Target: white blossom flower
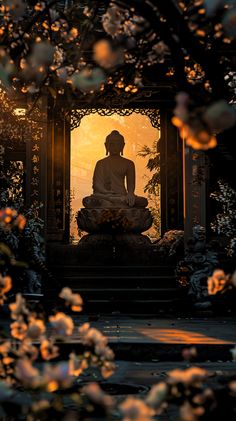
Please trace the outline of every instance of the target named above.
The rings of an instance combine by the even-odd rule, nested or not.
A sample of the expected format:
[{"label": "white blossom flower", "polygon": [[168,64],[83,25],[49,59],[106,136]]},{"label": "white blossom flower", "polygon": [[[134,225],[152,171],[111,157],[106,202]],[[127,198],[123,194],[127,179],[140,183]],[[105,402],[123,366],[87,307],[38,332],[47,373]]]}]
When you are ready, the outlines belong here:
[{"label": "white blossom flower", "polygon": [[80,375],[83,371],[87,369],[89,365],[87,359],[83,357],[76,355],[73,351],[69,356],[69,362],[68,360],[69,367],[69,371],[70,375],[76,376],[76,377]]},{"label": "white blossom flower", "polygon": [[26,3],[21,0],[4,0],[3,3],[9,10],[10,14],[14,16],[13,17],[17,18],[22,17],[26,9]]},{"label": "white blossom flower", "polygon": [[95,346],[95,354],[101,358],[101,359],[109,361],[110,359],[110,361],[114,359],[114,353],[111,348],[107,347],[109,346],[104,346],[104,344],[103,342],[96,345]]},{"label": "white blossom flower", "polygon": [[236,1],[234,0],[204,0],[204,3],[206,8],[206,12],[208,16],[210,16],[214,15],[216,11],[220,8],[223,8],[227,3],[228,5],[231,4],[231,5]]},{"label": "white blossom flower", "polygon": [[91,69],[85,68],[79,72],[74,74],[71,78],[72,85],[76,88],[77,88],[83,92],[89,92],[98,90],[101,86],[106,81],[106,77],[103,71],[99,68],[95,68]]},{"label": "white blossom flower", "polygon": [[106,32],[113,37],[117,36],[119,33],[121,28],[123,17],[120,9],[113,5],[110,7],[108,7],[106,12],[102,17],[102,21],[103,27]]},{"label": "white blossom flower", "polygon": [[236,381],[234,380],[235,381],[231,381],[229,384],[230,391],[233,396],[236,397]]},{"label": "white blossom flower", "polygon": [[90,328],[90,327],[89,323],[84,323],[79,329],[79,333],[81,334],[81,338],[82,342],[84,345],[93,346],[98,346],[103,347],[107,345],[108,341],[107,337],[106,337],[98,330],[94,328]]},{"label": "white blossom flower", "polygon": [[228,10],[225,14],[222,21],[222,24],[226,32],[230,37],[235,38],[236,36],[236,1],[235,4],[235,8],[231,9],[233,10]]},{"label": "white blossom flower", "polygon": [[8,355],[8,354],[11,350],[11,343],[8,339],[7,341],[4,341],[0,346],[0,354],[4,357]]},{"label": "white blossom flower", "polygon": [[5,293],[9,292],[9,291],[12,287],[12,282],[11,277],[7,276],[2,276],[2,274],[0,274],[0,305],[4,305],[3,304],[6,299]]},{"label": "white blossom flower", "polygon": [[81,311],[82,309],[83,301],[80,295],[78,294],[74,294],[70,288],[66,287],[64,287],[61,291],[59,295],[59,297],[65,300],[67,305],[70,305],[72,310],[75,311]]},{"label": "white blossom flower", "polygon": [[92,402],[102,406],[108,409],[112,408],[114,405],[114,399],[109,395],[105,393],[97,383],[91,383],[83,387],[83,391],[85,394]]},{"label": "white blossom flower", "polygon": [[226,284],[228,278],[224,271],[220,269],[218,269],[213,272],[212,276],[208,278],[207,282],[208,288],[208,294],[210,295],[214,295],[218,292],[222,291],[224,288]]},{"label": "white blossom flower", "polygon": [[236,361],[236,346],[229,351],[231,352],[233,361]]},{"label": "white blossom flower", "polygon": [[17,293],[16,296],[16,301],[13,303],[9,305],[10,310],[12,319],[13,319],[17,320],[20,316],[29,314],[29,312],[26,306],[26,302],[22,295],[23,294]]},{"label": "white blossom flower", "polygon": [[51,392],[55,391],[59,388],[66,388],[71,386],[74,380],[72,375],[70,373],[69,366],[68,362],[63,362],[55,365],[51,365],[47,364],[44,367],[43,374],[43,378],[46,385],[47,390]]},{"label": "white blossom flower", "polygon": [[189,95],[183,92],[176,95],[176,102],[177,104],[174,110],[174,116],[172,119],[172,123],[179,129],[180,135],[185,141],[186,139],[186,144],[197,150],[206,150],[215,147],[217,143],[216,138],[213,133],[211,127],[207,125],[204,119],[204,110],[197,108],[191,110],[190,113],[189,106],[190,100]]},{"label": "white blossom flower", "polygon": [[222,131],[230,128],[236,124],[236,111],[232,106],[228,105],[226,101],[225,100],[221,100],[214,103],[207,108],[203,115],[203,118],[206,122],[210,128],[210,129],[219,132],[217,131]]},{"label": "white blossom flower", "polygon": [[230,282],[233,286],[234,287],[236,288],[236,271],[234,271],[230,279]]},{"label": "white blossom flower", "polygon": [[19,340],[23,340],[26,337],[27,333],[28,326],[27,325],[23,320],[18,319],[18,320],[10,324],[11,329],[11,333],[12,337],[13,337]]},{"label": "white blossom flower", "polygon": [[0,402],[3,402],[11,397],[14,393],[13,391],[5,382],[1,381],[0,382]]},{"label": "white blossom flower", "polygon": [[41,378],[39,370],[37,368],[33,367],[32,363],[29,359],[25,358],[26,359],[19,359],[16,364],[15,370],[15,374],[18,380],[22,382],[22,384],[33,388],[38,387],[41,382]]},{"label": "white blossom flower", "polygon": [[129,37],[135,36],[140,33],[142,32],[149,27],[149,23],[148,22],[144,17],[136,15],[134,15],[131,17],[127,14],[126,18],[123,24],[123,28],[122,28],[125,35]]},{"label": "white blossom flower", "polygon": [[38,401],[37,401],[32,404],[31,408],[33,412],[33,413],[42,412],[48,410],[50,408],[51,404],[47,399],[42,399]]},{"label": "white blossom flower", "polygon": [[33,361],[35,361],[38,357],[39,352],[36,346],[34,346],[29,338],[25,338],[20,344],[20,345],[17,351],[18,356],[19,356],[22,358],[26,357]]},{"label": "white blossom flower", "polygon": [[169,391],[167,384],[163,382],[160,382],[152,387],[145,400],[147,404],[148,405],[155,409],[160,407],[160,406],[165,400],[168,394],[168,389]]},{"label": "white blossom flower", "polygon": [[72,333],[74,328],[74,324],[72,318],[66,315],[62,312],[58,312],[55,316],[51,316],[50,315],[49,320],[56,334],[63,337],[64,336],[70,336]]},{"label": "white blossom flower", "polygon": [[106,69],[110,69],[122,64],[123,64],[124,60],[124,52],[122,48],[121,47],[114,49],[109,41],[108,41],[104,39],[98,41],[94,44],[93,51],[93,57],[95,61],[96,61],[98,65]]},{"label": "white blossom flower", "polygon": [[30,60],[32,64],[36,66],[45,65],[49,65],[53,62],[55,50],[55,47],[53,46],[48,42],[41,41],[43,42],[34,43],[32,52],[30,56]]},{"label": "white blossom flower", "polygon": [[130,397],[123,401],[122,403],[119,407],[122,413],[123,417],[123,421],[148,421],[152,420],[152,415],[154,415],[154,411],[148,406],[147,406],[145,402],[140,399]]},{"label": "white blossom flower", "polygon": [[152,49],[155,54],[158,63],[164,63],[165,57],[168,52],[169,54],[169,47],[162,41],[160,41],[152,47]]},{"label": "white blossom flower", "polygon": [[180,383],[182,383],[186,385],[195,384],[193,383],[199,382],[203,380],[208,376],[208,372],[206,370],[199,367],[191,367],[189,368],[184,370],[180,369],[175,369],[167,373],[168,375],[168,381],[173,384]]},{"label": "white blossom flower", "polygon": [[39,319],[35,319],[33,317],[30,321],[28,328],[27,335],[27,336],[33,340],[37,339],[44,333],[46,329],[45,325],[43,321]]},{"label": "white blossom flower", "polygon": [[106,360],[102,362],[102,365],[100,369],[101,371],[101,375],[106,379],[110,377],[110,376],[114,374],[116,367],[114,362],[112,361],[106,361]]},{"label": "white blossom flower", "polygon": [[198,418],[195,413],[193,408],[188,401],[185,401],[180,407],[180,408],[179,412],[181,421],[197,421],[198,419]]},{"label": "white blossom flower", "polygon": [[56,358],[59,354],[59,348],[56,346],[54,344],[52,339],[48,339],[44,338],[41,340],[40,349],[41,355],[43,359],[47,361]]}]

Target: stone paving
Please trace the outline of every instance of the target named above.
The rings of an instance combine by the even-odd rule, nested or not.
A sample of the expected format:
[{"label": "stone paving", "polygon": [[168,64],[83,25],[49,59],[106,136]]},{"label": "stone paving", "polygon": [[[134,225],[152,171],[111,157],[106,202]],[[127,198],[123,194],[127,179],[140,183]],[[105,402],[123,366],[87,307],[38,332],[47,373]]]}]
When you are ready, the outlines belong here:
[{"label": "stone paving", "polygon": [[[128,317],[116,315],[117,316],[102,316],[94,321],[91,317],[91,325],[103,331],[108,337],[110,342],[118,342],[153,343],[188,344],[236,344],[236,318],[180,318],[174,319],[144,318]],[[79,319],[75,318],[75,324],[80,323]]]},{"label": "stone paving", "polygon": [[77,328],[84,322],[89,321],[92,326],[100,330],[108,337],[109,343],[115,353],[117,358],[121,360],[132,361],[181,361],[183,349],[191,345],[196,347],[197,353],[197,361],[228,361],[232,360],[232,355],[230,350],[236,345],[236,318],[164,318],[160,319],[147,317],[143,318],[132,316],[122,316],[118,314],[117,315],[91,316],[78,315],[73,317],[75,327],[73,336],[67,342],[60,345],[62,355],[66,355],[73,349],[79,353],[82,348],[79,333]]}]

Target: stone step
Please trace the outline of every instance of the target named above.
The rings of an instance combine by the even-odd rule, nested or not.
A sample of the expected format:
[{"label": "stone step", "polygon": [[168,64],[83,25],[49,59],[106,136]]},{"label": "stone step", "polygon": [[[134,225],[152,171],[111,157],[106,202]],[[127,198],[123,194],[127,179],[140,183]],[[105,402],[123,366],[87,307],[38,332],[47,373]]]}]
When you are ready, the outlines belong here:
[{"label": "stone step", "polygon": [[157,289],[149,288],[145,289],[139,288],[132,288],[125,289],[111,288],[107,289],[99,288],[73,288],[73,292],[81,294],[85,301],[96,300],[104,299],[105,300],[119,301],[117,300],[123,301],[146,300],[161,300],[166,299],[171,300],[178,296],[178,290],[174,288],[162,289]]},{"label": "stone step", "polygon": [[63,259],[61,259],[61,264],[51,266],[50,269],[54,276],[54,283],[46,286],[46,294],[49,300],[56,296],[62,287],[70,287],[73,291],[81,294],[84,301],[84,311],[88,313],[110,313],[114,312],[123,313],[150,313],[155,314],[162,310],[168,313],[175,305],[181,294],[174,275],[175,268],[171,265],[135,266],[109,265],[93,266],[74,264],[63,265]]},{"label": "stone step", "polygon": [[115,265],[103,266],[104,265],[98,266],[93,266],[71,265],[64,265],[62,260],[61,264],[53,265],[48,266],[52,272],[74,273],[90,275],[91,274],[97,274],[102,273],[102,275],[111,274],[111,275],[118,274],[130,274],[140,276],[147,275],[151,275],[155,276],[164,275],[164,276],[171,275],[173,276],[175,272],[175,266],[162,266],[164,265],[156,266],[119,266]]},{"label": "stone step", "polygon": [[157,293],[174,293],[179,291],[179,289],[177,288],[148,288],[136,287],[130,288],[130,287],[123,289],[125,288],[118,288],[116,287],[112,288],[112,287],[104,289],[105,288],[93,288],[92,291],[89,287],[85,288],[79,288],[75,289],[74,288],[74,292],[89,293],[96,293],[100,294],[101,293],[121,293],[125,294],[128,292],[143,292],[148,293],[148,292],[152,293],[156,292]]},{"label": "stone step", "polygon": [[168,288],[177,288],[177,284],[175,278],[171,277],[160,277],[162,278],[152,277],[125,277],[114,276],[102,277],[81,277],[77,275],[71,276],[67,276],[59,275],[55,277],[58,283],[62,286],[68,286],[74,289],[89,288],[93,289],[93,290],[97,288],[102,289],[110,289],[121,288],[124,290],[130,289],[145,288],[149,289],[149,290],[153,288],[157,290]]},{"label": "stone step", "polygon": [[139,266],[143,265],[147,268],[150,266],[161,266],[165,265],[165,262],[161,261],[157,248],[153,245],[144,250],[143,247],[137,247],[131,248],[119,245],[120,246],[111,246],[107,247],[103,246],[97,247],[72,245],[72,244],[59,245],[53,244],[47,246],[47,265],[51,267],[57,265],[62,266],[63,264],[83,267],[96,267],[103,266],[111,267]]},{"label": "stone step", "polygon": [[92,299],[85,299],[84,302],[83,311],[87,314],[116,314],[151,314],[156,315],[165,312],[165,314],[169,314],[175,311],[176,304],[174,299],[146,299],[148,298],[140,299],[129,296],[124,299],[106,298],[100,299],[96,298]]}]

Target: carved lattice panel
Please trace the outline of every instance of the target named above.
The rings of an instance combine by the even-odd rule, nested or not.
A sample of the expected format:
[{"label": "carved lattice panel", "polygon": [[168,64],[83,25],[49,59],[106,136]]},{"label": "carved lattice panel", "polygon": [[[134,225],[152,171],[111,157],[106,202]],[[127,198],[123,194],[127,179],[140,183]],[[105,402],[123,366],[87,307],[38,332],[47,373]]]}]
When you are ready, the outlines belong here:
[{"label": "carved lattice panel", "polygon": [[120,116],[129,116],[134,113],[148,116],[153,127],[160,130],[160,117],[159,110],[150,108],[128,108],[124,109],[118,108],[80,108],[71,111],[71,130],[72,130],[80,126],[82,118],[89,115],[98,113],[101,116],[111,116],[117,114]]}]

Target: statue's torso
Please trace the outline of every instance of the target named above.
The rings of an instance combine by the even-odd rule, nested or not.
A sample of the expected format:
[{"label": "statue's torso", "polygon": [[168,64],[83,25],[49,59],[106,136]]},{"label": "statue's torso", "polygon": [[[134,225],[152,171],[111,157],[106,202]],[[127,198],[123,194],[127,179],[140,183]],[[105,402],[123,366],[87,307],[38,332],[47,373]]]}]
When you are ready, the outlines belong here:
[{"label": "statue's torso", "polygon": [[[112,191],[120,195],[125,195],[127,192],[125,186],[125,178],[129,169],[133,162],[129,160],[120,156],[110,156],[97,162],[96,181],[94,178],[94,186],[98,183],[103,183],[103,187],[108,190]],[[96,189],[94,189],[94,193],[96,193]]]}]

